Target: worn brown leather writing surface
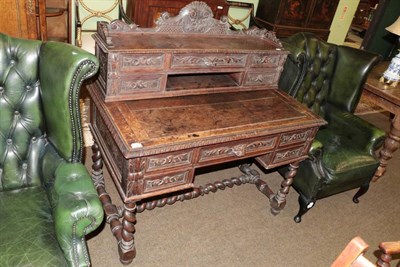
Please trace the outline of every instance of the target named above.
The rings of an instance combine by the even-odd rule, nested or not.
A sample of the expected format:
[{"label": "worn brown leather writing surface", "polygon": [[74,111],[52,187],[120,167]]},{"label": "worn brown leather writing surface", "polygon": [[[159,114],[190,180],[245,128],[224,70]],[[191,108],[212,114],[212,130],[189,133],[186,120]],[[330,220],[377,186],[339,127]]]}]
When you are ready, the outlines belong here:
[{"label": "worn brown leather writing surface", "polygon": [[[266,91],[240,92],[228,94],[218,94],[186,96],[171,98],[109,102],[104,104],[104,107],[126,146],[132,151],[145,150],[153,146],[166,145],[175,145],[182,142],[191,143],[196,146],[195,142],[206,139],[211,143],[221,137],[228,136],[233,140],[245,137],[249,138],[267,134],[273,134],[287,128],[294,127],[298,128],[302,123],[304,127],[310,127],[315,121],[315,116],[310,112],[306,111],[290,98],[275,90],[264,90]],[[97,89],[89,86],[91,92]],[[101,96],[97,94],[100,102]]]}]

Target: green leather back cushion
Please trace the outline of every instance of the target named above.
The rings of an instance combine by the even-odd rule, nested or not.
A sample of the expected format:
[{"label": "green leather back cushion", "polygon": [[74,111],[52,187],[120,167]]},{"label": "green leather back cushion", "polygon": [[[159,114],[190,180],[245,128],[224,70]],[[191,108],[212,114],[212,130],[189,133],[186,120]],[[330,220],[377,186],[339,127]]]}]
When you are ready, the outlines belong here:
[{"label": "green leather back cushion", "polygon": [[315,113],[324,116],[324,107],[327,102],[327,99],[334,74],[335,66],[337,58],[337,47],[324,42],[308,33],[299,33],[287,38],[284,42],[301,49],[305,51],[305,57],[306,71],[304,75],[304,78],[295,96],[295,98],[309,108]]},{"label": "green leather back cushion", "polygon": [[16,188],[40,184],[38,169],[38,161],[40,152],[43,145],[43,136],[45,127],[39,97],[41,87],[38,77],[38,61],[41,42],[37,41],[27,41],[10,38],[0,33],[0,144],[0,191]]},{"label": "green leather back cushion", "polygon": [[353,113],[360,99],[364,83],[368,76],[368,73],[378,60],[379,55],[366,51],[344,46],[337,46],[338,52],[338,56],[336,70],[332,80],[331,88],[328,99],[330,103],[339,108],[348,112]]},{"label": "green leather back cushion", "polygon": [[367,74],[377,61],[378,55],[366,51],[344,46],[339,46],[325,42],[314,35],[310,33],[297,33],[287,38],[283,41],[283,45],[287,44],[287,48],[291,51],[293,47],[304,50],[304,77],[297,91],[291,93],[297,100],[305,105],[315,113],[320,115],[325,118],[327,110],[327,105],[333,105],[348,112],[353,113],[360,99],[362,91],[362,87],[367,77]]}]

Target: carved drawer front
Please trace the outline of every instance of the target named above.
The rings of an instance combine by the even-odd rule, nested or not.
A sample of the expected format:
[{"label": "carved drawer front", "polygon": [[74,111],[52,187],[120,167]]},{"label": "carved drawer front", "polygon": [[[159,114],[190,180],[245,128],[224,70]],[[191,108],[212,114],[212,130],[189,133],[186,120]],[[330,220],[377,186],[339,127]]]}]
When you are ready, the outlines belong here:
[{"label": "carved drawer front", "polygon": [[109,95],[127,95],[144,93],[149,92],[157,92],[161,91],[164,86],[166,81],[166,77],[162,75],[132,75],[128,76],[125,76],[116,81],[115,87],[113,86],[114,90],[112,92],[108,92]]},{"label": "carved drawer front", "polygon": [[247,72],[244,83],[244,85],[250,86],[259,85],[273,85],[277,83],[278,82],[279,74],[276,70],[270,69],[264,69],[261,71],[262,70],[256,71],[251,71]]},{"label": "carved drawer front", "polygon": [[146,159],[146,172],[148,172],[160,170],[170,168],[180,167],[184,166],[188,166],[192,164],[193,156],[193,152],[194,151],[191,150],[187,151],[181,151],[174,153],[163,154],[159,155],[151,156]]},{"label": "carved drawer front", "polygon": [[240,67],[245,67],[247,58],[247,54],[233,54],[229,55],[217,54],[173,54],[171,61],[171,69],[199,68],[211,68],[215,67],[216,68],[221,67],[228,68],[235,67],[233,68]]},{"label": "carved drawer front", "polygon": [[250,66],[253,67],[280,67],[283,62],[284,56],[280,55],[272,54],[253,54],[250,61]]},{"label": "carved drawer front", "polygon": [[[188,188],[193,187],[192,181],[193,179],[193,170],[187,170],[185,171],[166,173],[160,175],[145,177],[143,181],[142,194],[159,191],[172,192]],[[163,192],[158,192],[161,193]]]},{"label": "carved drawer front", "polygon": [[257,154],[257,152],[267,151],[273,149],[277,142],[277,137],[271,136],[256,140],[252,140],[244,143],[229,143],[224,145],[220,145],[203,148],[200,151],[199,163],[206,162],[221,159],[225,159],[229,158],[234,159],[244,157],[250,154]]},{"label": "carved drawer front", "polygon": [[280,147],[283,146],[299,143],[303,143],[307,141],[313,133],[313,130],[311,129],[306,129],[308,130],[303,130],[287,133],[285,133],[281,134],[279,145]]},{"label": "carved drawer front", "polygon": [[135,72],[140,71],[159,70],[163,70],[165,58],[164,54],[121,54],[119,57],[119,71],[124,72]]},{"label": "carved drawer front", "polygon": [[304,148],[304,145],[300,145],[302,146],[293,147],[276,151],[271,162],[271,164],[275,164],[286,161],[291,161],[295,159],[305,155],[307,153]]}]

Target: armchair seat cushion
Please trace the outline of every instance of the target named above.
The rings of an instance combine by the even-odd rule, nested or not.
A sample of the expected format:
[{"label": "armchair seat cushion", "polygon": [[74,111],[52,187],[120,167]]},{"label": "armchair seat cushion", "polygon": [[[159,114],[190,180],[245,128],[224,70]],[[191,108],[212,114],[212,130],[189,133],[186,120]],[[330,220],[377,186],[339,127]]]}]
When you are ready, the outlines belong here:
[{"label": "armchair seat cushion", "polygon": [[46,191],[41,187],[30,187],[28,188],[19,189],[8,191],[0,192],[0,209],[1,213],[0,220],[0,252],[0,266],[55,266],[59,267],[64,266],[68,266],[56,238],[53,219],[50,204],[47,197]]},{"label": "armchair seat cushion", "polygon": [[[320,177],[324,177],[322,182],[323,184],[319,189],[316,198],[318,199],[356,188],[366,183],[368,184],[380,162],[366,150],[356,148],[351,144],[354,144],[353,138],[345,135],[338,135],[336,130],[333,130],[329,127],[320,130],[317,134],[317,138],[324,144],[324,152],[320,162],[322,170],[321,171]],[[369,181],[364,178],[369,176]]]},{"label": "armchair seat cushion", "polygon": [[[365,150],[355,148],[353,138],[346,135],[339,135],[336,129],[333,130],[329,127],[322,129],[317,133],[317,137],[324,145],[324,152],[322,157],[322,161],[326,172],[333,176],[343,176],[341,175],[350,176],[349,179],[354,179],[356,174],[361,171],[364,173],[369,165],[373,169],[372,173],[374,172],[378,164],[378,160],[367,151]],[[363,176],[365,175],[358,175]]]}]

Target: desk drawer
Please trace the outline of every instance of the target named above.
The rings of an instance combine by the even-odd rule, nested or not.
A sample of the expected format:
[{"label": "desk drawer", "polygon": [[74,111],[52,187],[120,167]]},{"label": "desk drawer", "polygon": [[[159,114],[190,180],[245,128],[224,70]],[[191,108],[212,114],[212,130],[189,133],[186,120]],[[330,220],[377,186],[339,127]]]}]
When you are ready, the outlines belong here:
[{"label": "desk drawer", "polygon": [[185,151],[179,151],[174,153],[170,153],[152,156],[151,156],[146,159],[146,172],[150,172],[159,170],[163,170],[169,168],[174,168],[178,167],[189,166],[192,164],[193,156],[193,150],[189,150]]},{"label": "desk drawer", "polygon": [[305,147],[304,145],[300,145],[300,146],[293,147],[276,151],[274,155],[273,156],[271,163],[272,166],[279,165],[283,162],[287,161],[288,163],[307,154],[307,151],[305,151]]},{"label": "desk drawer", "polygon": [[251,56],[250,65],[252,67],[278,67],[282,65],[282,63],[286,57],[285,55],[275,54],[255,54]]},{"label": "desk drawer", "polygon": [[201,148],[200,153],[199,159],[199,163],[207,162],[211,161],[220,160],[232,159],[232,160],[252,155],[257,154],[261,152],[268,151],[274,148],[277,142],[277,136],[269,136],[263,138],[250,140],[246,142],[232,143],[228,143],[224,145],[220,145]]},{"label": "desk drawer", "polygon": [[140,193],[143,194],[154,192],[158,192],[158,194],[173,192],[184,189],[193,187],[192,180],[193,182],[193,170],[188,170],[178,172],[164,173],[161,175],[149,176],[145,176],[143,182],[143,186]]},{"label": "desk drawer", "polygon": [[257,71],[251,71],[247,72],[244,83],[245,86],[266,85],[273,85],[277,83],[278,82],[279,74],[276,70],[272,69],[261,69]]},{"label": "desk drawer", "polygon": [[118,66],[119,66],[118,70],[122,72],[131,72],[133,73],[139,71],[144,71],[148,72],[150,70],[161,70],[164,68],[165,54],[121,54],[119,57],[120,61]]},{"label": "desk drawer", "polygon": [[183,54],[173,54],[171,61],[171,69],[204,68],[236,68],[245,67],[247,58],[247,55],[243,54],[222,55],[220,54],[195,54],[191,55]]},{"label": "desk drawer", "polygon": [[314,129],[308,129],[304,130],[301,130],[288,133],[285,133],[281,134],[279,144],[280,147],[290,145],[299,143],[303,143],[307,141],[308,139],[313,138],[314,131],[312,130]]},{"label": "desk drawer", "polygon": [[160,75],[154,74],[156,75],[132,75],[120,77],[115,81],[116,85],[112,93],[107,92],[116,95],[124,95],[139,94],[149,92],[156,92],[161,91],[165,84],[166,80],[166,76],[161,74]]}]

